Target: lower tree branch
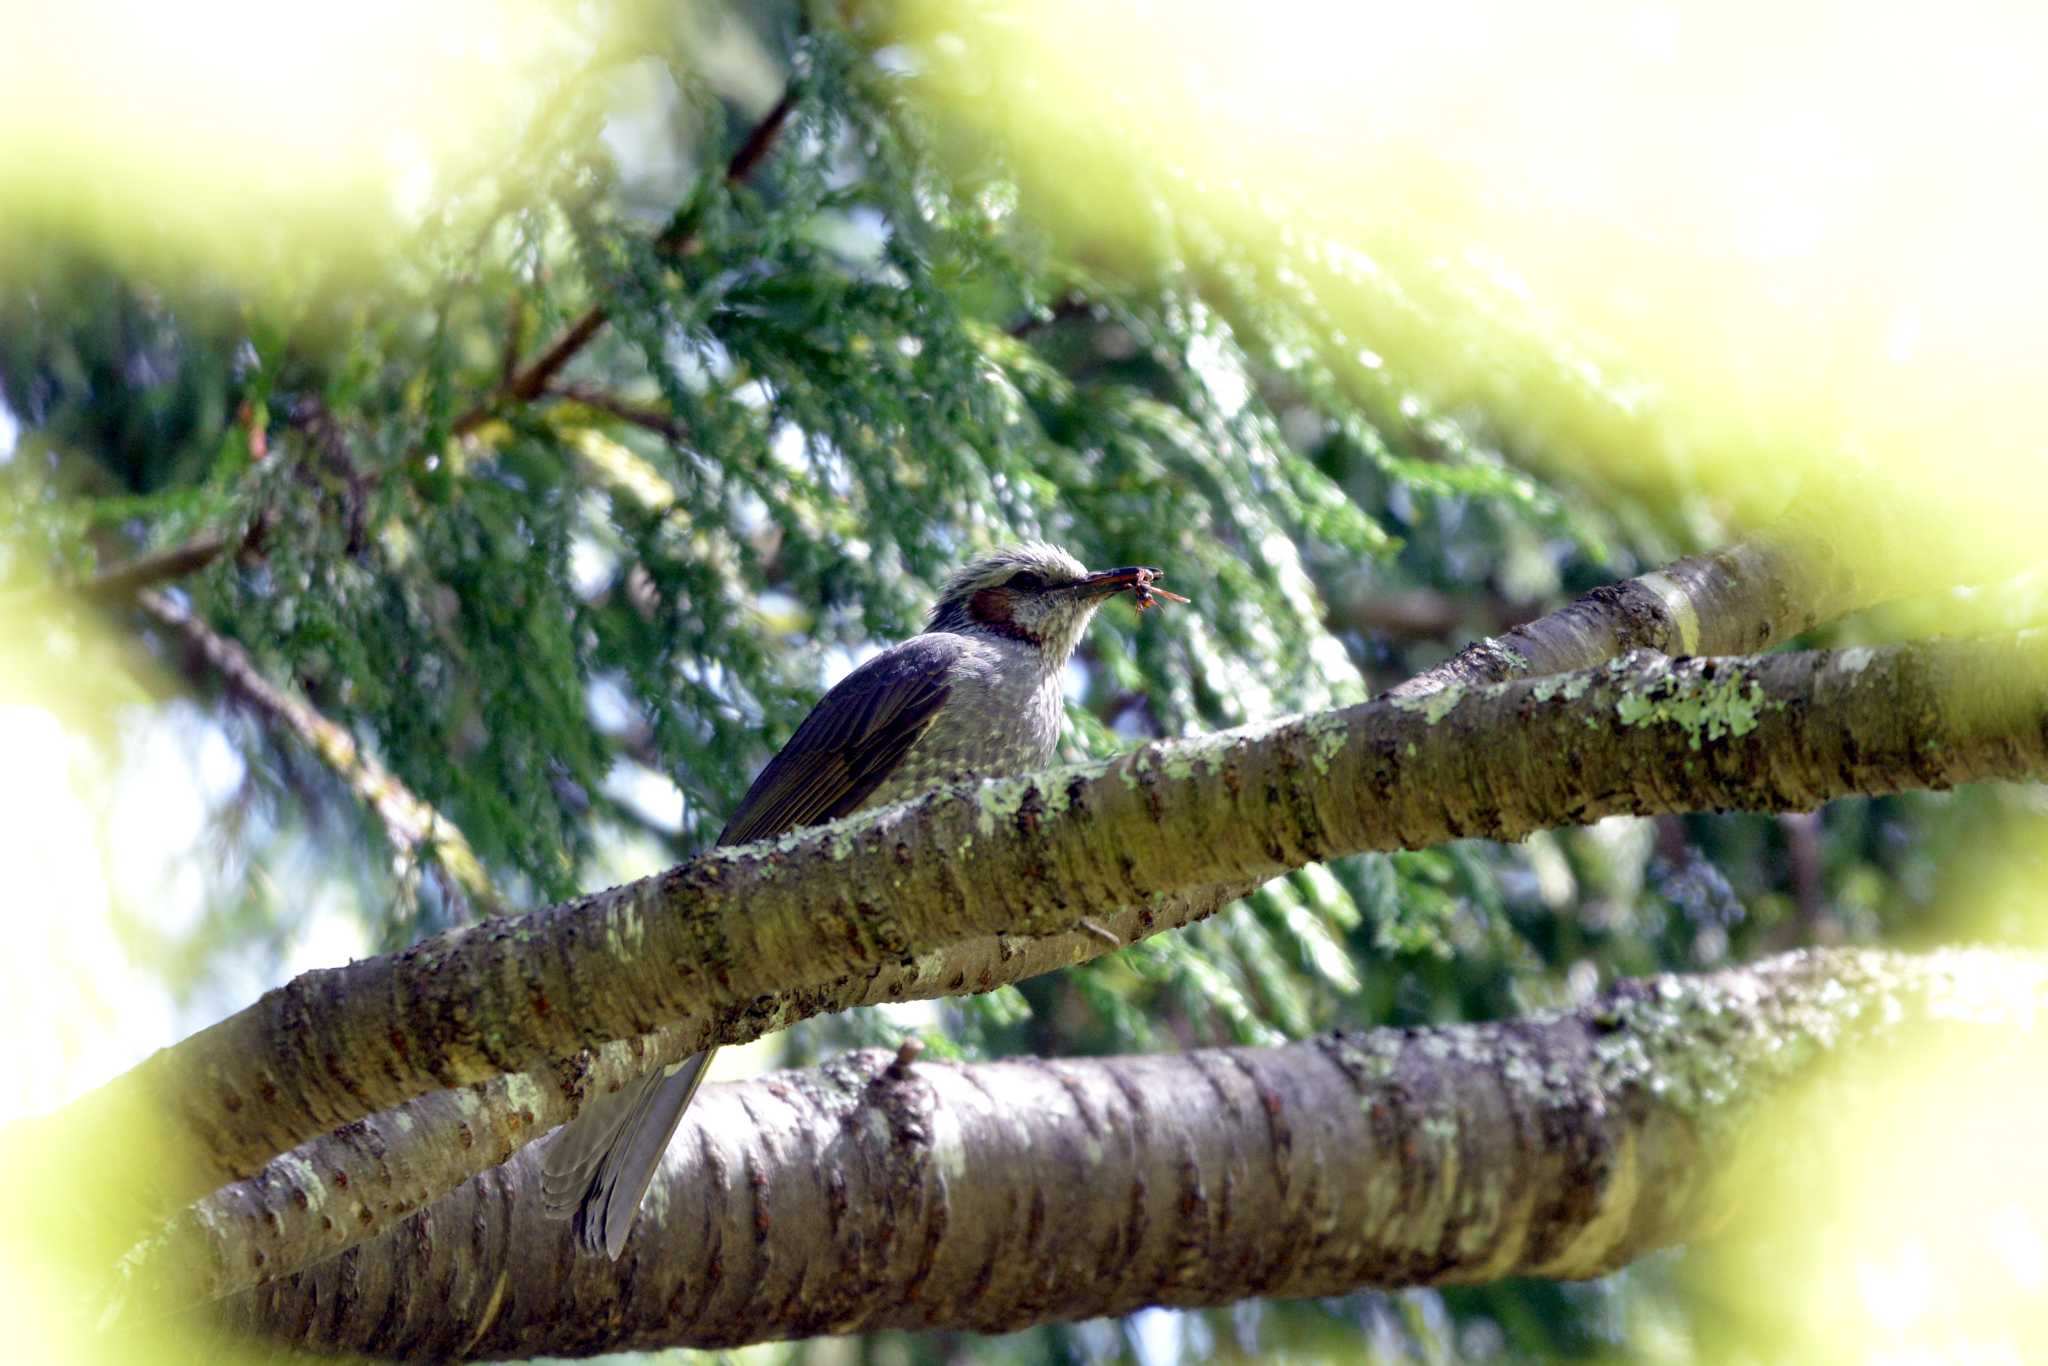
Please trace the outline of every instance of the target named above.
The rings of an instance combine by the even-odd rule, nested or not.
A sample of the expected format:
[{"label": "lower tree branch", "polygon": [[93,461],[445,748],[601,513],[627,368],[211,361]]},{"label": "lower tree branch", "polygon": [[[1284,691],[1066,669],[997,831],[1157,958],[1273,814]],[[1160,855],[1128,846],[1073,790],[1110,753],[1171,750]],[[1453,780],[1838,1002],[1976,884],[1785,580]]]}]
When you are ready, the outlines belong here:
[{"label": "lower tree branch", "polygon": [[[818,1069],[707,1089],[689,1113],[621,1262],[578,1255],[564,1225],[541,1214],[534,1153],[523,1153],[368,1244],[222,1305],[228,1323],[274,1342],[393,1358],[451,1360],[738,1344],[895,1328],[1006,1332],[1053,1320],[1384,1287],[1598,1276],[1718,1224],[1736,1193],[1722,1181],[1760,1107],[1843,1058],[1878,1061],[1937,1022],[1979,1050],[2034,1025],[2048,1006],[2048,960],[1976,949],[1913,956],[1839,950],[1802,952],[1709,976],[1625,982],[1583,1008],[1501,1023],[1336,1034],[1278,1048],[1205,1050],[1177,1056],[945,1065],[860,1053]],[[1771,1162],[1828,1162],[1823,1148]]]},{"label": "lower tree branch", "polygon": [[[670,1024],[707,1043],[713,1018],[810,992],[819,1010],[855,1003],[854,983],[976,936],[1064,934],[1075,959],[1107,949],[1079,923],[1115,906],[1135,907],[1138,925],[1162,896],[1256,883],[1291,868],[1357,851],[1425,847],[1468,835],[1511,841],[1544,827],[1671,810],[1808,808],[1836,796],[2048,774],[2048,678],[2038,644],[1797,653],[1744,660],[1629,659],[1589,673],[1396,699],[1138,750],[1109,761],[955,789],[759,845],[714,851],[655,877],[536,912],[433,937],[403,952],[307,975],[140,1066],[41,1125],[54,1149],[94,1168],[99,1189],[148,1230],[189,1200],[341,1125],[439,1088],[477,1083]],[[122,1155],[135,1133],[153,1134],[150,1169],[137,1173]],[[981,989],[964,976],[943,991]]]},{"label": "lower tree branch", "polygon": [[[1037,936],[977,935],[909,961],[812,989],[784,992],[718,1011],[703,1021],[605,1045],[558,1064],[452,1090],[435,1091],[327,1134],[276,1159],[246,1181],[231,1183],[179,1214],[130,1266],[129,1293],[173,1304],[215,1299],[324,1260],[352,1247],[505,1160],[538,1136],[576,1116],[587,1097],[611,1093],[712,1043],[742,1043],[822,1013],[863,1005],[939,998],[970,988],[982,992],[1085,961],[1103,950],[1090,930],[1078,929]],[[1168,898],[1156,904],[1107,912],[1096,923],[1123,942],[1206,918],[1254,888],[1236,885]]]}]

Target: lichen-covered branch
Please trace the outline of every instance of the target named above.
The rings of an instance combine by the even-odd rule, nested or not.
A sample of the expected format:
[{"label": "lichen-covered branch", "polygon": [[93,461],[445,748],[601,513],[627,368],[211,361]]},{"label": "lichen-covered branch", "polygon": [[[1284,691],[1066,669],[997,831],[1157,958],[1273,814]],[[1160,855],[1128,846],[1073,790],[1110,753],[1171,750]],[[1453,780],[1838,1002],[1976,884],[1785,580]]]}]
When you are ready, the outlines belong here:
[{"label": "lichen-covered branch", "polygon": [[[973,937],[1064,935],[1078,956],[1110,947],[1076,931],[1108,907],[1133,907],[1140,932],[1156,899],[1210,887],[1239,886],[1342,853],[1428,846],[1468,835],[1512,841],[1540,828],[1679,809],[1804,809],[1838,796],[2048,774],[2048,676],[2037,644],[1902,648],[1679,662],[1639,656],[1587,673],[1396,699],[1143,749],[1103,762],[967,786],[757,845],[717,850],[638,883],[431,938],[400,953],[308,974],[148,1061],[45,1123],[75,1159],[118,1171],[125,1135],[154,1132],[155,1157],[136,1190],[109,1191],[148,1228],[189,1200],[339,1126],[438,1088],[472,1084],[673,1023],[704,1043],[717,1012],[762,1012],[762,1029],[778,1024],[788,994],[845,987],[850,1005],[859,979]],[[962,976],[939,989],[964,994],[983,985]]]},{"label": "lichen-covered branch", "polygon": [[1652,572],[1591,590],[1563,608],[1467,647],[1455,656],[1389,690],[1392,697],[1419,697],[1445,689],[1590,668],[1634,649],[1650,649],[1672,656],[1760,653],[1842,612],[1869,605],[1841,569],[1825,570],[1818,551],[1792,551],[1793,542],[1753,539],[1710,553],[1685,558]]},{"label": "lichen-covered branch", "polygon": [[892,1328],[1007,1332],[1045,1321],[1379,1287],[1598,1276],[1713,1226],[1728,1208],[1725,1173],[1758,1106],[1839,1058],[1868,1059],[1939,1024],[1982,1046],[2035,1024],[2048,1004],[2048,961],[1974,949],[1914,957],[1871,951],[1810,951],[1707,976],[1626,982],[1583,1008],[1500,1023],[1337,1034],[1273,1049],[1204,1050],[1177,1056],[945,1065],[860,1053],[812,1071],[708,1088],[688,1115],[621,1262],[578,1256],[564,1226],[541,1214],[532,1152],[472,1182],[371,1243],[222,1305],[228,1323],[276,1342],[404,1359],[500,1358],[750,1342]]},{"label": "lichen-covered branch", "polygon": [[[1071,965],[1102,952],[1102,942],[1085,930],[1025,938],[978,935],[881,970],[719,1011],[704,1026],[670,1027],[605,1045],[577,1059],[452,1090],[436,1091],[348,1125],[279,1157],[245,1181],[231,1183],[184,1211],[132,1261],[127,1293],[182,1303],[217,1298],[334,1256],[503,1161],[532,1139],[576,1115],[586,1097],[613,1091],[712,1042],[743,1042],[825,1011],[953,994],[967,983],[982,991]],[[1103,913],[1096,924],[1124,940],[1176,928],[1214,913],[1253,888],[1235,885],[1167,898],[1141,909],[1124,908]]]},{"label": "lichen-covered branch", "polygon": [[419,866],[430,856],[447,875],[460,900],[477,913],[496,912],[498,903],[482,864],[457,825],[361,749],[346,729],[326,718],[310,704],[269,681],[241,645],[219,634],[174,598],[150,588],[136,594],[136,604],[146,616],[168,631],[219,676],[230,695],[261,716],[266,723],[295,737],[332,769],[380,821],[396,857],[406,866]]}]

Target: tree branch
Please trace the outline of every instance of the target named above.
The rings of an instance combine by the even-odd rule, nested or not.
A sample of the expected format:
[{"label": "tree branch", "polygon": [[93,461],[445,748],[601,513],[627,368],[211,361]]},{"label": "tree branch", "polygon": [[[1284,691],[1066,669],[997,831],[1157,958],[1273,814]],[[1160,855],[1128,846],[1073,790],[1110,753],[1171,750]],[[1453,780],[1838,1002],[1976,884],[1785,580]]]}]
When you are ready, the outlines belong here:
[{"label": "tree branch", "polygon": [[484,869],[458,827],[357,746],[351,734],[304,701],[270,682],[241,645],[220,635],[178,601],[153,589],[137,593],[135,602],[144,615],[166,629],[218,674],[229,693],[274,727],[296,737],[328,765],[379,819],[398,858],[417,866],[430,854],[452,881],[460,899],[466,898],[475,912],[494,913],[500,908]]},{"label": "tree branch", "polygon": [[[817,1014],[871,1004],[943,997],[967,989],[986,990],[1072,965],[1104,951],[1091,930],[1085,929],[1023,939],[1000,935],[974,936],[874,973],[853,975],[815,990],[789,992],[712,1014],[706,1027],[660,1028],[640,1037],[612,1042],[572,1060],[466,1087],[435,1091],[336,1130],[275,1159],[253,1177],[226,1186],[178,1214],[135,1265],[130,1284],[139,1295],[181,1304],[216,1299],[336,1255],[499,1164],[535,1138],[576,1115],[585,1099],[617,1091],[657,1067],[683,1059],[709,1042],[743,1042]],[[1140,910],[1111,911],[1096,923],[1123,941],[1201,920],[1254,889],[1238,885],[1169,898]],[[231,1226],[231,1244],[221,1243],[222,1229]]]},{"label": "tree branch", "polygon": [[1712,553],[1688,557],[1645,575],[1593,589],[1562,609],[1469,646],[1445,662],[1390,689],[1389,697],[1421,697],[1452,686],[1481,684],[1590,668],[1634,649],[1652,649],[1672,657],[1759,653],[1844,612],[1870,605],[1871,599],[1838,570],[1825,574],[1818,554],[1793,552],[1788,543],[1753,539]]},{"label": "tree branch", "polygon": [[[1245,886],[1306,863],[1373,849],[1419,848],[1470,835],[1511,841],[1543,827],[1670,810],[1807,808],[1836,796],[2048,774],[2048,679],[2038,642],[2023,645],[1907,648],[1679,662],[1636,657],[1589,673],[1391,700],[1143,749],[1106,761],[950,790],[763,844],[714,851],[649,879],[536,912],[439,935],[400,953],[306,975],[149,1061],[45,1123],[64,1140],[53,1149],[95,1164],[101,1188],[149,1229],[185,1202],[328,1130],[440,1087],[468,1085],[671,1024],[694,1046],[711,1040],[716,1013],[739,1012],[748,1037],[784,1023],[784,1002],[836,1010],[831,990],[978,935],[1059,936],[1071,962],[1105,950],[1078,922],[1126,906],[1142,932],[1155,899],[1208,888]],[[141,1189],[119,1190],[120,1144],[161,1125]],[[942,988],[958,994],[985,986],[965,977]]]},{"label": "tree branch", "polygon": [[[481,427],[501,403],[529,403],[544,392],[553,380],[608,323],[609,313],[602,304],[593,305],[548,343],[534,360],[504,377],[485,399],[456,417],[451,429],[454,435],[463,436]],[[793,84],[756,126],[730,160],[726,172],[727,182],[736,184],[746,179],[763,162],[796,104],[796,89]],[[674,255],[687,255],[696,247],[695,235],[686,229],[665,232],[656,245]]]},{"label": "tree branch", "polygon": [[77,592],[86,599],[103,604],[122,603],[136,593],[195,573],[212,563],[226,548],[226,538],[216,532],[206,532],[167,550],[138,558],[99,573],[79,586]]},{"label": "tree branch", "polygon": [[607,414],[628,423],[656,433],[672,443],[682,441],[684,429],[672,418],[657,408],[633,402],[596,386],[577,384],[565,384],[551,387],[546,394]]},{"label": "tree branch", "polygon": [[[858,1053],[818,1069],[707,1088],[688,1114],[622,1261],[579,1256],[564,1225],[543,1216],[532,1152],[474,1181],[368,1245],[223,1305],[228,1323],[273,1342],[404,1359],[554,1356],[678,1346],[720,1347],[817,1334],[930,1329],[1006,1332],[1053,1320],[1384,1287],[1484,1282],[1515,1275],[1591,1278],[1716,1226],[1738,1194],[1726,1177],[1760,1108],[1846,1060],[1877,1067],[1937,1024],[1980,1052],[2032,1027],[2048,1007],[2048,961],[1981,949],[1914,956],[1811,950],[1713,975],[1625,982],[1583,1008],[1500,1023],[1342,1033],[1275,1048],[1086,1060],[907,1065],[883,1052]],[[1772,1155],[1772,1164],[1828,1162],[1829,1148]],[[221,1256],[238,1255],[242,1221],[222,1221]],[[315,1184],[314,1200],[347,1202]]]}]

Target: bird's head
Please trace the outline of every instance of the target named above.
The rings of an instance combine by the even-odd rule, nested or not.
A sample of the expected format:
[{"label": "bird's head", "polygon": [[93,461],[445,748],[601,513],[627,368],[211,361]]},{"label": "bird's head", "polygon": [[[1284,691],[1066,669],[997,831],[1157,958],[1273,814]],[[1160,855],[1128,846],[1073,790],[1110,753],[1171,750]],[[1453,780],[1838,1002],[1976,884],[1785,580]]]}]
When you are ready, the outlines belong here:
[{"label": "bird's head", "polygon": [[1006,547],[966,564],[949,579],[931,613],[927,630],[992,635],[1035,645],[1055,667],[1065,664],[1098,606],[1110,596],[1143,584],[1157,572],[1131,567],[1092,573],[1068,553],[1041,541]]}]

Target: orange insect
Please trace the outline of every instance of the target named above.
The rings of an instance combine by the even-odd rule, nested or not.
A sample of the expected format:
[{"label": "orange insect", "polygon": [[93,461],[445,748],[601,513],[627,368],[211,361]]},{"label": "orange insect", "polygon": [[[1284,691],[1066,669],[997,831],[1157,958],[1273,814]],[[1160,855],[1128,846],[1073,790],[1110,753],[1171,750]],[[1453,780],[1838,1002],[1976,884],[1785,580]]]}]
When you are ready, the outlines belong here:
[{"label": "orange insect", "polygon": [[1136,572],[1132,589],[1137,610],[1141,613],[1157,605],[1160,599],[1182,604],[1188,604],[1190,599],[1158,586],[1158,581],[1164,577],[1164,570],[1141,566]]}]

